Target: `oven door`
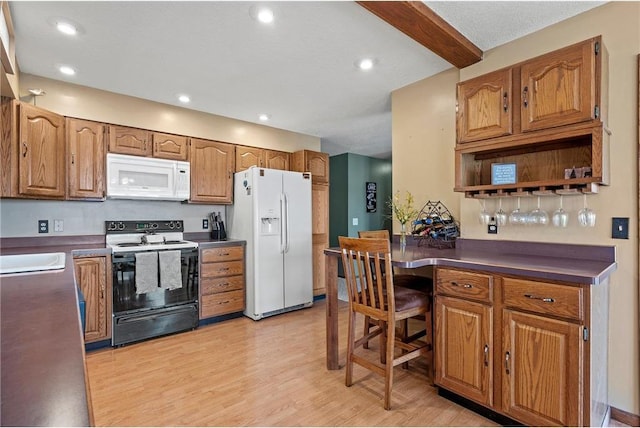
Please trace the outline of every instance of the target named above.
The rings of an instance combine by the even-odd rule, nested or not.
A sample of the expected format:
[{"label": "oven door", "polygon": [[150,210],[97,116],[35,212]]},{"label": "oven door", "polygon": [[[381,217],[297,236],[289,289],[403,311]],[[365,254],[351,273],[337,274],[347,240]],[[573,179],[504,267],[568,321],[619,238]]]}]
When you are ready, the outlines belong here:
[{"label": "oven door", "polygon": [[154,291],[141,293],[136,290],[136,261],[135,252],[113,253],[112,258],[113,288],[113,314],[126,314],[151,309],[156,309],[192,303],[198,302],[198,248],[180,249],[180,267],[182,287],[170,290],[158,287]]}]

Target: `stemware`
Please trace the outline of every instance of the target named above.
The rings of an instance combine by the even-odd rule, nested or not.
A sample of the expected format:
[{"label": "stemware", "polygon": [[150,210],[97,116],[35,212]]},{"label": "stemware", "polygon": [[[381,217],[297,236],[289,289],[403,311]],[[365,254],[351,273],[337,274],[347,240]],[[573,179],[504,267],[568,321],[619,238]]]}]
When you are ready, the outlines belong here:
[{"label": "stemware", "polygon": [[579,224],[583,227],[594,227],[596,222],[596,213],[592,210],[587,207],[586,194],[584,194],[583,208],[578,212],[578,220]]},{"label": "stemware", "polygon": [[521,225],[526,223],[526,214],[520,210],[520,197],[518,197],[517,200],[517,208],[512,211],[509,216],[509,223],[512,225]]},{"label": "stemware", "polygon": [[508,216],[506,212],[502,209],[502,198],[499,198],[499,210],[495,212],[495,219],[497,226],[503,226],[507,225]]},{"label": "stemware", "polygon": [[537,202],[537,207],[528,214],[527,220],[527,224],[545,226],[548,224],[549,220],[548,214],[540,208],[540,198],[538,195]]},{"label": "stemware", "polygon": [[569,216],[568,212],[563,210],[563,197],[561,194],[560,199],[560,205],[558,209],[553,213],[552,218],[552,222],[553,226],[558,227],[565,228],[568,226]]},{"label": "stemware", "polygon": [[486,202],[483,198],[482,203],[482,211],[480,211],[478,219],[479,219],[480,224],[485,225],[489,224],[491,220],[491,216],[490,215],[486,210]]}]

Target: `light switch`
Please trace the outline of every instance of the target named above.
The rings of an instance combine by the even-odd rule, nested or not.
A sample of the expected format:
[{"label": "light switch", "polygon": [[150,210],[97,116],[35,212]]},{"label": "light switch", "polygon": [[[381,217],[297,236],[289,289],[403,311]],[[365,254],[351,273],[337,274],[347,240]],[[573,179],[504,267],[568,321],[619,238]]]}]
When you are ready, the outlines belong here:
[{"label": "light switch", "polygon": [[359,222],[358,218],[352,218],[352,224],[353,226],[357,226],[359,223]]},{"label": "light switch", "polygon": [[629,239],[629,218],[617,218],[613,217],[612,220],[612,239]]}]

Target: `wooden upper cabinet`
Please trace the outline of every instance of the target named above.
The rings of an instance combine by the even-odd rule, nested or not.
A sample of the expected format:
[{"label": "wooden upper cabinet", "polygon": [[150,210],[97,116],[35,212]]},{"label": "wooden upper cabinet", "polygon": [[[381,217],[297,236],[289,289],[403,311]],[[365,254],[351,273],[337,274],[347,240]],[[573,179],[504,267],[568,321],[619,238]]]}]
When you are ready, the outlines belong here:
[{"label": "wooden upper cabinet", "polygon": [[462,143],[512,134],[512,69],[508,68],[484,75],[458,84],[457,89],[457,122],[458,142]]},{"label": "wooden upper cabinet", "polygon": [[154,132],[152,135],[152,153],[153,157],[158,158],[168,159],[182,161],[186,161],[188,157],[188,139],[184,136],[173,135]]},{"label": "wooden upper cabinet", "polygon": [[192,138],[190,154],[191,164],[191,201],[225,204],[233,203],[233,177],[235,161],[235,147],[231,144]]},{"label": "wooden upper cabinet", "polygon": [[67,138],[68,192],[66,196],[70,199],[101,199],[105,197],[105,125],[100,123],[68,118],[66,119]]},{"label": "wooden upper cabinet", "polygon": [[597,118],[596,111],[600,109],[600,55],[601,42],[599,37],[541,56],[523,63],[521,69],[521,125],[524,132],[587,121]]},{"label": "wooden upper cabinet", "polygon": [[285,171],[290,169],[290,153],[286,152],[266,149],[264,151],[264,167],[272,169],[285,170]]},{"label": "wooden upper cabinet", "polygon": [[559,425],[564,426],[582,426],[589,421],[584,421],[583,391],[589,391],[589,385],[582,385],[584,365],[581,326],[573,323],[518,312],[505,309],[503,317],[502,388],[502,409],[508,415],[528,425],[535,426]]},{"label": "wooden upper cabinet", "polygon": [[257,166],[272,169],[285,170],[289,170],[290,160],[290,153],[281,151],[236,145],[236,158],[235,156],[236,167],[235,172],[246,170],[252,166]]},{"label": "wooden upper cabinet", "polygon": [[310,172],[312,175],[312,182],[315,184],[329,184],[329,157],[327,153],[318,152],[309,150],[302,150],[293,153],[291,157],[291,171]]},{"label": "wooden upper cabinet", "polygon": [[65,195],[65,121],[64,117],[28,104],[20,103],[19,108],[18,167],[19,172],[18,183],[18,193],[22,196],[31,196],[45,198],[63,199]]},{"label": "wooden upper cabinet", "polygon": [[235,172],[243,171],[253,166],[264,167],[263,153],[263,149],[258,148],[254,147],[243,146],[237,145],[235,148]]},{"label": "wooden upper cabinet", "polygon": [[143,156],[150,156],[152,153],[152,148],[150,132],[145,130],[120,126],[109,125],[109,140],[108,151],[114,153]]}]

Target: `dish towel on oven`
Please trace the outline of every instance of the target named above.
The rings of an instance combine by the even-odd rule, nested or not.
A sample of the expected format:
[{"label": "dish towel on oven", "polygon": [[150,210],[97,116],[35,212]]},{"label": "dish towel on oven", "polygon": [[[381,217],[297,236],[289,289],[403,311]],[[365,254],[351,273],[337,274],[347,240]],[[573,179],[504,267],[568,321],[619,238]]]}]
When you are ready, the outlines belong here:
[{"label": "dish towel on oven", "polygon": [[135,253],[136,265],[135,278],[136,294],[142,294],[149,293],[158,290],[158,252],[141,252]]},{"label": "dish towel on oven", "polygon": [[167,251],[163,251],[159,252],[160,280],[160,286],[165,289],[170,290],[178,289],[182,287],[181,266],[181,254],[180,250],[171,250]]}]

